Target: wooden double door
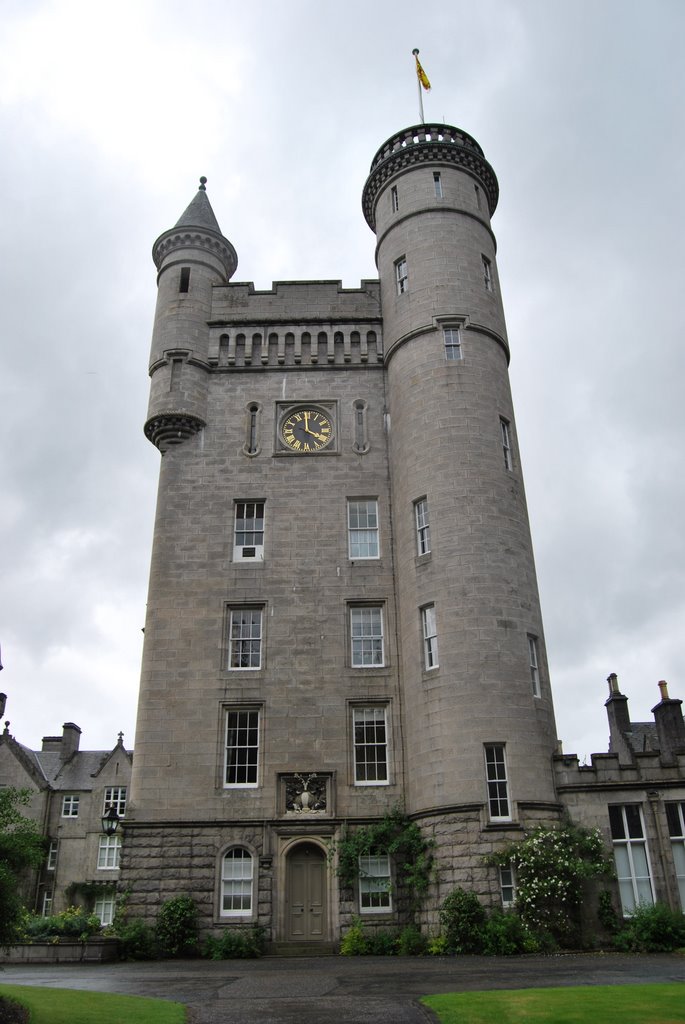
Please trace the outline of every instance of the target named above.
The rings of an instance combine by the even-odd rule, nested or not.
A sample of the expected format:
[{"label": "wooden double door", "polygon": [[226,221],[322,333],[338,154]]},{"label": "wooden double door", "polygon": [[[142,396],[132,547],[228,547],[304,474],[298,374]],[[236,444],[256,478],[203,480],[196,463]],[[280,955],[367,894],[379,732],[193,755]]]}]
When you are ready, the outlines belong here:
[{"label": "wooden double door", "polygon": [[325,940],[327,936],[327,862],[323,851],[312,842],[304,842],[294,847],[287,857],[286,864],[286,922],[287,940],[295,942],[312,942]]}]

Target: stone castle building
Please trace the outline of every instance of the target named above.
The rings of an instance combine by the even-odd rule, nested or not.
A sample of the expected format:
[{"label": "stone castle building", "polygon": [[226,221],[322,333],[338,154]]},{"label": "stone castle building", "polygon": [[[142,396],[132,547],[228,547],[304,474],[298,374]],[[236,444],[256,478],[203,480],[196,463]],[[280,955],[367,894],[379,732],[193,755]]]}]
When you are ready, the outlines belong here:
[{"label": "stone castle building", "polygon": [[615,849],[624,910],[649,897],[685,907],[685,736],[680,702],[663,693],[652,727],[632,726],[615,678],[609,700],[611,751],[580,767],[575,756],[559,754],[516,428],[508,376],[509,351],[491,222],[498,200],[498,181],[475,140],[454,126],[421,124],[394,135],[376,153],[362,195],[363,214],[375,236],[379,277],[348,290],[336,281],[277,282],[266,292],[233,280],[237,253],[219,227],[202,183],[180,220],[153,245],[159,290],[150,358],[151,398],[145,433],[162,453],[148,602],[135,754],[123,828],[120,875],[131,915],[154,919],[163,901],[182,892],[194,896],[204,932],[260,924],[274,943],[335,943],[355,914],[373,927],[400,924],[405,911],[392,857],[381,847],[361,857],[356,886],[341,886],[332,849],[344,833],[374,823],[399,806],[434,844],[435,870],[420,922],[435,927],[439,903],[456,884],[475,891],[490,906],[511,904],[516,879],[487,865],[484,858],[538,823],[556,824],[566,816],[601,828]]},{"label": "stone castle building", "polygon": [[[556,823],[564,814],[554,763],[557,744],[541,614],[508,373],[509,352],[491,223],[498,199],[498,181],[476,140],[454,126],[422,125],[397,133],[375,155],[362,197],[364,215],[375,236],[379,278],[347,290],[337,281],[277,282],[267,292],[233,281],[237,252],[218,226],[204,183],[180,219],[154,245],[158,295],[150,361],[151,395],[145,434],[162,452],[132,786],[122,862],[133,910],[150,915],[173,892],[190,892],[199,904],[204,928],[259,922],[275,942],[335,941],[354,913],[384,925],[399,919],[392,859],[383,849],[362,858],[356,890],[341,889],[329,851],[344,830],[372,823],[400,805],[435,844],[436,882],[426,904],[427,921],[454,884],[466,884],[494,904],[512,882],[484,864],[484,856],[538,822]],[[567,765],[561,779],[569,799],[583,788]]]}]

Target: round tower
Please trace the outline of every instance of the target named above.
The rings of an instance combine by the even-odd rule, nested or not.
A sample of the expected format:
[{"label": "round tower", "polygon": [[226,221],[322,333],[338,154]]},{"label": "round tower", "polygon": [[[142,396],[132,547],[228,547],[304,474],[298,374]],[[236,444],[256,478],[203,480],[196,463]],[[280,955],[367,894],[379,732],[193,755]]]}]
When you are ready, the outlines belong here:
[{"label": "round tower", "polygon": [[158,291],[150,360],[151,391],[145,434],[163,453],[169,446],[180,443],[205,426],[209,330],[212,290],[214,285],[227,283],[237,268],[237,255],[233,246],[222,234],[206,194],[206,178],[201,177],[198,192],[174,227],[160,235],[154,244],[152,255],[158,271]]},{"label": "round tower", "polygon": [[376,234],[387,369],[387,404],[399,634],[405,726],[408,810],[416,814],[485,807],[483,825],[519,821],[538,811],[548,815],[555,797],[551,767],[556,738],[535,569],[508,374],[509,353],[490,218],[499,200],[497,179],[476,141],[459,129],[444,125],[422,125],[406,129],[388,140],[375,155],[362,197],[366,220]]}]

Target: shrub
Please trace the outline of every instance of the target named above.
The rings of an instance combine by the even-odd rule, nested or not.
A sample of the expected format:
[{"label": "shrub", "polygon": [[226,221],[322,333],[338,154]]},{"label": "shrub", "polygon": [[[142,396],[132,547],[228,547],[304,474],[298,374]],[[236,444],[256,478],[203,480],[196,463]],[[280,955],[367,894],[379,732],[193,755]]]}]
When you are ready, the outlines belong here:
[{"label": "shrub", "polygon": [[578,941],[579,923],[578,914],[583,880],[609,872],[609,862],[600,831],[568,825],[560,828],[537,827],[521,841],[515,842],[488,859],[490,864],[515,866],[517,883],[516,908],[527,927],[536,934],[540,932],[548,932],[560,943],[571,945]]},{"label": "shrub", "polygon": [[29,1024],[30,1018],[30,1014],[28,1008],[8,997],[0,996],[0,1024]]},{"label": "shrub", "polygon": [[249,930],[227,929],[218,938],[211,936],[207,938],[203,951],[203,955],[213,960],[259,958],[264,952],[264,929],[257,926]]},{"label": "shrub", "polygon": [[476,953],[482,951],[483,931],[486,914],[476,895],[458,887],[445,898],[440,911],[440,920],[443,927],[448,951],[458,953]]},{"label": "shrub", "polygon": [[364,933],[361,920],[358,918],[354,918],[351,926],[342,939],[340,947],[340,951],[341,955],[350,956],[368,955],[369,951],[369,942]]},{"label": "shrub", "polygon": [[399,954],[405,956],[422,955],[426,952],[427,944],[427,940],[422,934],[417,926],[411,924],[404,927],[400,933],[397,943],[397,950]]},{"label": "shrub", "polygon": [[160,951],[162,955],[173,957],[196,954],[198,947],[197,911],[193,898],[187,895],[182,895],[167,900],[162,906],[158,915],[156,927],[156,936]]},{"label": "shrub", "polygon": [[514,955],[524,952],[531,952],[530,944],[537,945],[525,927],[518,914],[496,911],[488,918],[483,931],[483,946],[482,951],[487,955]]},{"label": "shrub", "polygon": [[397,954],[399,935],[397,931],[390,931],[385,930],[369,933],[366,939],[369,955],[393,956]]},{"label": "shrub", "polygon": [[139,918],[129,921],[116,919],[108,932],[119,939],[119,958],[124,961],[141,960],[153,960],[157,954],[157,950],[154,930]]},{"label": "shrub", "polygon": [[436,956],[448,955],[449,951],[446,937],[443,935],[442,935],[429,939],[427,946],[427,951],[429,955]]},{"label": "shrub", "polygon": [[636,909],[614,938],[615,949],[626,952],[666,952],[685,947],[685,914],[673,911],[662,903],[651,906],[642,905]]},{"label": "shrub", "polygon": [[48,916],[26,915],[22,921],[22,932],[25,941],[48,941],[63,938],[78,939],[83,942],[92,935],[100,933],[101,927],[99,918],[93,914],[89,914],[80,907],[71,906],[57,915]]}]

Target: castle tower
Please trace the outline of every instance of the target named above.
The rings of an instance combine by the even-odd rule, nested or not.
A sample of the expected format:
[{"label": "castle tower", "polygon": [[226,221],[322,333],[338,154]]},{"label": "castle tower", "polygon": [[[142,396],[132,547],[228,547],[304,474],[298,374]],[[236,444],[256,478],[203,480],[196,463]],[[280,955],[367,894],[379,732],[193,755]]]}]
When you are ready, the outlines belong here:
[{"label": "castle tower", "polygon": [[435,842],[439,878],[426,904],[426,922],[452,884],[476,884],[485,902],[500,900],[499,879],[482,859],[515,828],[558,816],[550,765],[555,736],[540,612],[507,372],[508,350],[489,218],[497,200],[497,183],[476,142],[456,128],[424,126],[398,134],[379,150],[364,190],[364,214],[377,235],[379,279],[345,290],[338,281],[276,282],[269,291],[231,280],[237,261],[202,188],[176,225],[154,244],[159,290],[152,346],[150,407],[145,433],[162,451],[131,794],[124,827],[122,882],[129,891],[129,912],[153,919],[163,900],[184,891],[195,897],[204,932],[260,923],[273,941],[335,942],[356,913],[380,928],[402,922],[403,901],[393,895],[393,858],[382,850],[367,858],[355,890],[341,885],[327,852],[344,833],[376,822],[401,805]]},{"label": "castle tower", "polygon": [[407,806],[413,811],[482,801],[484,757],[490,782],[507,781],[509,807],[492,817],[519,818],[511,803],[544,804],[556,799],[549,768],[556,741],[538,592],[508,374],[509,353],[496,260],[496,243],[489,221],[498,201],[498,181],[475,140],[458,129],[443,125],[420,125],[390,138],[375,155],[363,195],[364,214],[376,236],[383,316],[390,428],[388,449],[395,536],[395,571],[406,718]]}]

